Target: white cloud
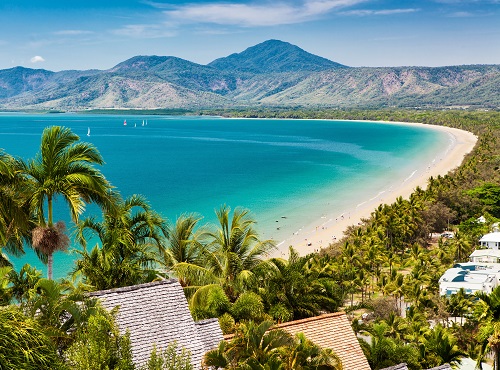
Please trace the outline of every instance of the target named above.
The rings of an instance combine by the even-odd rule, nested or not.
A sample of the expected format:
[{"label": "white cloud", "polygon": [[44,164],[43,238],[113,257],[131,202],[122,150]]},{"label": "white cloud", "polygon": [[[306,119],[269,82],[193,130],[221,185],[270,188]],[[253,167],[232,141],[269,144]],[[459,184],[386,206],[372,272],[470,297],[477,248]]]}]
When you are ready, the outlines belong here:
[{"label": "white cloud", "polygon": [[363,16],[378,15],[392,15],[397,14],[412,13],[417,12],[421,9],[412,8],[408,8],[406,9],[396,9],[374,10],[357,10],[347,11],[340,13],[343,15]]},{"label": "white cloud", "polygon": [[70,36],[87,35],[92,34],[95,32],[83,30],[61,30],[53,33],[53,34],[57,35]]},{"label": "white cloud", "polygon": [[172,37],[176,35],[176,32],[170,29],[168,25],[162,25],[140,24],[136,24],[134,25],[127,25],[122,28],[113,30],[112,33],[118,35],[122,36],[126,36],[134,38],[153,38]]},{"label": "white cloud", "polygon": [[43,62],[46,60],[42,57],[37,55],[37,56],[32,57],[30,60],[31,63],[36,63]]},{"label": "white cloud", "polygon": [[459,12],[455,12],[450,14],[449,17],[464,18],[470,17],[474,16],[474,14],[470,12],[461,11]]},{"label": "white cloud", "polygon": [[366,2],[368,0],[304,0],[296,5],[285,2],[278,2],[243,4],[223,3],[193,4],[177,7],[173,10],[163,11],[169,18],[180,22],[197,23],[201,22],[218,24],[223,25],[237,25],[249,27],[256,26],[272,26],[286,24],[300,23],[318,18],[325,13]]}]

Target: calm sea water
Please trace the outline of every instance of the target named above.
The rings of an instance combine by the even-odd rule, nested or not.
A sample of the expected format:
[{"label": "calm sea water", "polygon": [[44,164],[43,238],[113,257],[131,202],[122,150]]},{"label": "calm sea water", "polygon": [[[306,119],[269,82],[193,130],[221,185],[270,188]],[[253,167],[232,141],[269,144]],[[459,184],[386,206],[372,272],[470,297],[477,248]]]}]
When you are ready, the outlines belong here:
[{"label": "calm sea water", "polygon": [[[450,137],[424,127],[418,128],[401,125],[338,121],[304,120],[223,119],[211,117],[126,116],[59,114],[32,115],[22,114],[0,114],[0,147],[9,153],[26,159],[34,156],[39,148],[41,132],[49,125],[61,125],[71,128],[84,141],[94,143],[107,163],[100,169],[125,197],[135,193],[144,194],[156,210],[173,222],[183,212],[197,212],[204,216],[204,221],[212,223],[215,219],[214,209],[225,203],[233,208],[240,206],[250,209],[258,222],[258,229],[264,237],[282,240],[305,224],[326,215],[337,215],[351,207],[377,195],[397,180],[402,181],[433,160],[449,145]],[[73,268],[74,253],[58,253],[55,257],[54,277],[63,277]],[[44,267],[31,252],[20,259],[12,259],[17,269],[27,262],[45,271]],[[54,218],[68,220],[67,210],[60,202]],[[275,224],[279,219],[280,229]]]}]

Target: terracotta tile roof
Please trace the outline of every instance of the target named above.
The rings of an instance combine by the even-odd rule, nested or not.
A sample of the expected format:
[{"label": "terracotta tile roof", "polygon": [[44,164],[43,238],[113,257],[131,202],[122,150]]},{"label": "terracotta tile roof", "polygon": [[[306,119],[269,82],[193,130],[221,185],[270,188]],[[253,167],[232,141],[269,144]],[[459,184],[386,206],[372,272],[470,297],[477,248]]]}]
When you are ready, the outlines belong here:
[{"label": "terracotta tile roof", "polygon": [[[343,311],[338,313],[326,314],[310,318],[288,322],[276,325],[272,329],[280,328],[294,335],[298,333],[303,333],[306,337],[314,343],[323,348],[329,348],[333,350],[342,361],[343,370],[370,370],[370,367],[347,317]],[[235,336],[231,334],[223,336],[227,342]]]},{"label": "terracotta tile roof", "polygon": [[280,328],[287,331],[293,335],[302,332],[309,340],[323,348],[330,348],[338,355],[342,362],[343,370],[370,370],[370,367],[347,317],[343,311],[338,313],[326,314],[310,318],[288,322],[276,325],[274,328]]},{"label": "terracotta tile roof", "polygon": [[210,319],[195,324],[188,307],[188,304],[181,286],[176,279],[162,281],[90,293],[89,296],[98,298],[106,309],[110,310],[119,305],[117,323],[121,332],[129,331],[132,350],[133,360],[136,365],[141,366],[145,364],[149,358],[154,343],[159,348],[166,348],[171,342],[176,341],[180,347],[184,347],[191,352],[191,361],[195,369],[200,369],[203,356],[207,351],[216,347],[219,341],[223,340],[222,333],[217,320]]}]

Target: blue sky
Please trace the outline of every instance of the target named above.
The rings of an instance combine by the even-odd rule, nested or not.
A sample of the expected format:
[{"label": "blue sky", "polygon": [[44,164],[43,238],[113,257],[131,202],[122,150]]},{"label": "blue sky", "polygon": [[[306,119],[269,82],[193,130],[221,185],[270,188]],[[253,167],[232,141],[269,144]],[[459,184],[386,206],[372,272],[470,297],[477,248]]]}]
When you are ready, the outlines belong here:
[{"label": "blue sky", "polygon": [[310,52],[349,66],[435,66],[469,64],[500,64],[500,0],[425,0],[419,1],[365,0],[95,0],[0,0],[0,70],[20,65],[32,68],[42,68],[55,71],[73,69],[107,69],[135,55],[172,55],[203,64],[270,39],[278,39],[292,43]]}]

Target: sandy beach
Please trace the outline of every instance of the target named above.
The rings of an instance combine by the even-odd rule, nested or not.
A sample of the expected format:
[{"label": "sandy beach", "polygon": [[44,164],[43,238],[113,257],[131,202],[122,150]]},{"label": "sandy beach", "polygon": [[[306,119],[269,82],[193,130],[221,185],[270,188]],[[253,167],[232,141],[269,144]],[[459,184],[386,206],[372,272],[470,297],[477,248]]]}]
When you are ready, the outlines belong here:
[{"label": "sandy beach", "polygon": [[[368,218],[372,212],[381,204],[391,204],[400,196],[407,199],[417,186],[426,189],[428,178],[443,175],[456,168],[461,164],[465,155],[472,151],[477,141],[477,137],[469,132],[457,129],[440,126],[425,125],[425,127],[438,131],[445,131],[449,136],[449,145],[431,163],[425,164],[405,179],[396,179],[389,189],[377,195],[367,194],[365,199],[359,199],[347,210],[333,217],[327,219],[323,218],[306,222],[304,227],[290,233],[291,237],[277,243],[278,249],[273,253],[273,257],[287,257],[290,244],[302,255],[317,251],[342,237],[344,232],[349,226],[358,224],[362,218]],[[393,124],[413,126],[421,126],[421,123],[385,122],[389,124]]]}]

